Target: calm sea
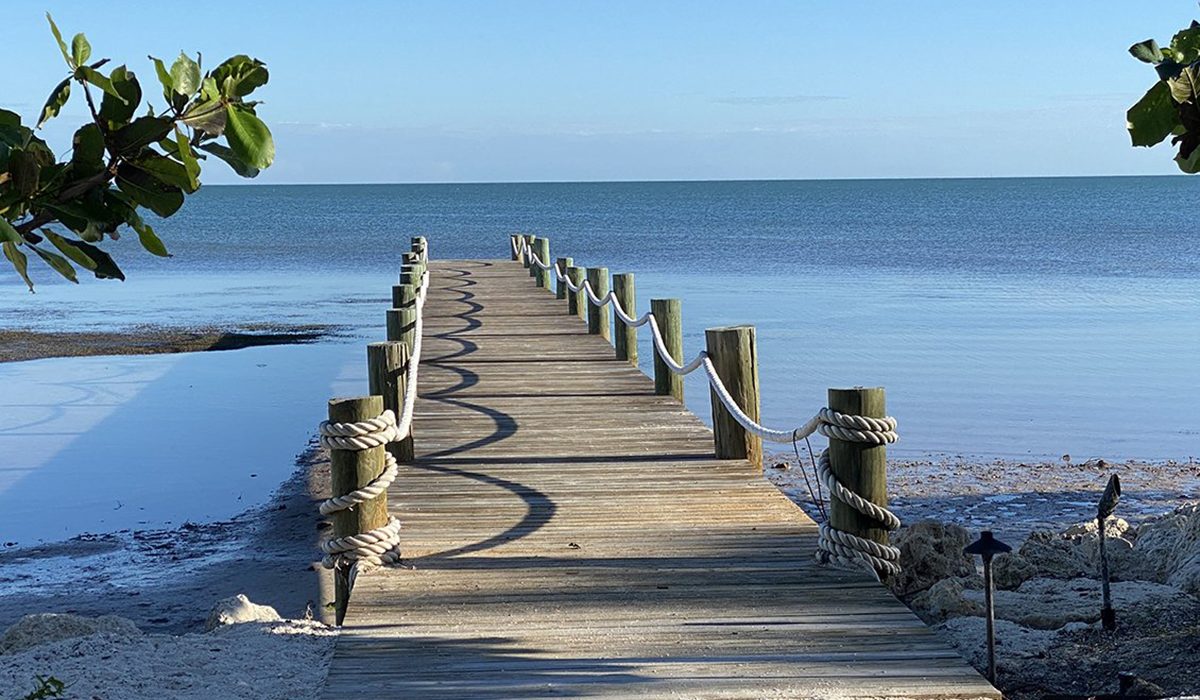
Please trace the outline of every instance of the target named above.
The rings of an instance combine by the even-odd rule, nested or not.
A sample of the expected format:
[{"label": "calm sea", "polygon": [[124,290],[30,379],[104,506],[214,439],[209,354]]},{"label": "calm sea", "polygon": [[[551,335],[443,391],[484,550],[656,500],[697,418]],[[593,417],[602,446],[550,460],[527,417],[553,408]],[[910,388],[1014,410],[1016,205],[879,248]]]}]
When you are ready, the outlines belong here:
[{"label": "calm sea", "polygon": [[[162,261],[142,252],[131,238],[110,246],[129,274],[128,282],[55,283],[44,269],[37,295],[24,293],[12,274],[0,275],[0,326],[66,330],[135,325],[282,322],[343,324],[348,336],[316,346],[153,358],[86,358],[0,364],[0,509],[12,510],[86,465],[92,474],[78,477],[78,498],[100,504],[121,499],[94,485],[111,482],[136,491],[121,475],[132,469],[177,475],[170,488],[216,489],[211,500],[197,496],[196,519],[228,512],[231,479],[247,500],[279,481],[333,394],[356,393],[365,385],[362,340],[379,336],[399,253],[412,235],[428,235],[434,258],[507,258],[508,232],[526,231],[551,237],[553,254],[636,274],[641,309],[652,295],[682,298],[687,356],[701,348],[705,327],[744,322],[758,327],[764,418],[777,428],[798,425],[824,404],[827,386],[884,385],[904,438],[892,453],[904,457],[935,456],[1185,459],[1200,454],[1200,415],[1191,398],[1200,386],[1200,239],[1191,205],[1200,181],[1182,177],[1135,178],[356,186],[207,187],[158,230],[176,257]],[[132,520],[121,514],[132,495],[104,521],[109,526],[187,519],[176,511]],[[150,457],[129,456],[122,446],[150,430],[161,448]],[[707,394],[698,377],[687,386],[689,407],[708,420]],[[246,466],[246,422],[262,422],[266,435]],[[195,487],[178,464],[196,465],[215,473],[214,485]]]}]

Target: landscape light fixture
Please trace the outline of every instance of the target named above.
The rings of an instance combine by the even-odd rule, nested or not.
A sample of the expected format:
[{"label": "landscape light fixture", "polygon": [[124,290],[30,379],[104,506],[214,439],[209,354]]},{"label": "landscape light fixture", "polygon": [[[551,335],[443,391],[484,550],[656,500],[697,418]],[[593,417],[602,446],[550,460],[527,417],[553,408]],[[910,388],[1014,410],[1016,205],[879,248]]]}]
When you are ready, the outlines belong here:
[{"label": "landscape light fixture", "polygon": [[986,635],[988,662],[987,679],[995,684],[996,670],[995,658],[994,609],[993,595],[994,587],[991,566],[992,560],[995,555],[1012,551],[1010,546],[994,538],[992,531],[983,530],[979,539],[964,548],[963,553],[981,556],[983,563],[984,585],[986,616]]}]

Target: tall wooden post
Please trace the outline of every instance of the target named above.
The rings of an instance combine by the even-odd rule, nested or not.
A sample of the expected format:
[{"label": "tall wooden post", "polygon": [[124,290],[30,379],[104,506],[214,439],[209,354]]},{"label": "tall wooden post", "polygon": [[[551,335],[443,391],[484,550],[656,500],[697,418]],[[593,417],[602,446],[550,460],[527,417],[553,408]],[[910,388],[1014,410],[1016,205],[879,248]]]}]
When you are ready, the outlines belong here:
[{"label": "tall wooden post", "polygon": [[[331,492],[334,497],[342,496],[366,485],[382,473],[385,465],[383,446],[366,450],[330,450],[331,470]],[[333,537],[345,537],[363,533],[386,525],[389,519],[385,493],[372,500],[332,514]],[[366,397],[331,399],[328,408],[328,417],[331,422],[357,422],[377,417],[383,410],[383,399],[377,395]],[[347,568],[335,571],[335,618],[338,625],[343,623],[350,592]]]},{"label": "tall wooden post", "polygon": [[[706,349],[718,376],[738,407],[756,423],[760,420],[759,384],[755,332],[753,325],[706,329]],[[762,450],[761,439],[746,430],[737,422],[718,397],[717,392],[710,388],[715,449],[717,459],[745,459],[761,470],[762,466]]]},{"label": "tall wooden post", "polygon": [[415,326],[417,317],[416,300],[416,291],[412,284],[404,284],[393,287],[393,301],[399,301],[400,305],[387,311],[387,340],[404,342],[407,346],[411,355],[415,339]]},{"label": "tall wooden post", "polygon": [[[664,345],[670,356],[678,363],[683,362],[683,341],[681,315],[681,303],[679,299],[651,299],[651,310],[662,336]],[[659,395],[670,395],[683,402],[683,377],[672,372],[656,351],[654,355],[654,369],[655,393]]]},{"label": "tall wooden post", "polygon": [[[403,407],[403,399],[406,388],[406,375],[409,365],[409,348],[403,342],[374,342],[367,346],[369,391],[373,395],[382,396],[384,409],[393,411],[398,421]],[[414,457],[414,448],[411,434],[400,440],[389,444],[388,449],[398,462],[410,462]]]},{"label": "tall wooden post", "polygon": [[[548,238],[542,237],[535,242],[535,250],[539,259],[544,263],[548,265],[552,263],[550,256],[550,243]],[[550,270],[541,268],[540,266],[534,265],[538,287],[545,289],[550,289],[550,280],[551,274]]]},{"label": "tall wooden post", "polygon": [[411,251],[417,254],[420,258],[423,261],[427,260],[427,241],[425,237],[411,237]]},{"label": "tall wooden post", "polygon": [[[584,292],[581,288],[579,291],[569,291],[568,298],[568,314],[574,315],[581,319],[586,318],[586,310],[589,305]],[[585,276],[585,272],[584,268],[572,266],[567,268],[568,276],[574,286],[579,287],[583,283]]]},{"label": "tall wooden post", "polygon": [[[559,257],[556,262],[556,267],[561,274],[566,275],[566,270],[573,265],[573,258],[569,257]],[[556,275],[556,299],[566,299],[567,291],[566,283]]]},{"label": "tall wooden post", "polygon": [[[404,308],[416,305],[416,287],[411,281],[411,273],[408,279],[408,281],[392,286],[392,308]],[[406,277],[402,273],[402,280]]]},{"label": "tall wooden post", "polygon": [[[401,277],[405,272],[409,272],[413,274],[415,280],[413,284],[419,285],[422,278],[426,270],[426,266],[418,253],[409,252],[402,255]],[[401,283],[405,283],[402,278]]]},{"label": "tall wooden post", "polygon": [[[844,441],[830,437],[829,444],[830,467],[835,477],[844,485],[867,500],[883,507],[887,506],[886,446]],[[885,391],[882,387],[870,388],[857,387],[849,389],[828,389],[828,408],[840,413],[876,418],[886,418]],[[829,515],[831,527],[883,544],[888,543],[888,531],[873,519],[860,513],[831,495]]]},{"label": "tall wooden post", "polygon": [[[618,318],[614,309],[614,343],[616,359],[625,360],[636,367],[638,363],[637,328],[627,325]],[[617,301],[628,316],[637,318],[634,278],[633,273],[620,273],[613,275],[613,290]]]},{"label": "tall wooden post", "polygon": [[519,252],[519,242],[520,234],[510,234],[510,250],[511,260],[515,261],[522,262],[520,253]]},{"label": "tall wooden post", "polygon": [[399,280],[401,285],[411,285],[415,290],[419,288],[423,277],[420,266],[403,265],[401,269]]},{"label": "tall wooden post", "polygon": [[[599,306],[592,304],[585,299],[587,309],[588,333],[599,335],[606,340],[611,340],[611,324],[609,316],[609,309],[607,305]],[[605,297],[609,290],[609,276],[607,267],[589,267],[586,271],[587,280],[594,294],[599,298]]]}]

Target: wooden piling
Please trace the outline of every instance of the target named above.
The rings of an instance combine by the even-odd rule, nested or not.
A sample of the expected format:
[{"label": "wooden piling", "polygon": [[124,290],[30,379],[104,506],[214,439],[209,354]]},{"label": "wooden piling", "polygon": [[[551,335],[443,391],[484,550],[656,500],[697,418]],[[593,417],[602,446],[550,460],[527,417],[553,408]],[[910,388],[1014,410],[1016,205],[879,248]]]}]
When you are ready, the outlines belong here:
[{"label": "wooden piling", "polygon": [[405,265],[401,267],[399,279],[401,285],[411,285],[415,289],[419,288],[422,280],[423,274],[420,266]]},{"label": "wooden piling", "polygon": [[[581,319],[586,319],[586,310],[589,305],[585,292],[581,289],[578,291],[569,291],[568,298],[568,314],[576,316]],[[585,276],[585,272],[584,268],[572,266],[567,268],[568,276],[574,286],[579,287],[583,283]]]},{"label": "wooden piling", "polygon": [[[683,342],[681,316],[681,303],[679,299],[651,299],[651,310],[662,336],[663,343],[669,355],[678,363],[683,362]],[[672,372],[656,351],[654,355],[654,369],[655,391],[656,395],[670,395],[683,402],[683,377]]]},{"label": "wooden piling", "polygon": [[[334,497],[345,495],[366,485],[381,474],[385,465],[383,446],[366,450],[330,450],[331,492]],[[360,534],[386,525],[389,519],[385,492],[375,499],[332,514],[333,537],[345,537]],[[357,422],[378,417],[383,410],[383,399],[379,396],[331,399],[328,406],[328,417],[331,422]],[[348,569],[342,568],[335,572],[335,616],[337,624],[343,624],[350,592]]]},{"label": "wooden piling", "polygon": [[[405,282],[392,286],[392,308],[405,308],[415,306],[416,300],[416,287],[411,281],[411,273]],[[405,280],[403,272],[400,279]]]},{"label": "wooden piling", "polygon": [[[585,299],[585,304],[587,308],[588,334],[599,335],[606,340],[611,340],[611,325],[608,305],[598,306]],[[607,267],[588,267],[586,271],[587,280],[593,292],[597,298],[602,298],[609,292],[609,276]]]},{"label": "wooden piling", "polygon": [[[830,437],[829,444],[830,467],[835,477],[844,485],[867,500],[883,507],[887,506],[886,446],[844,441]],[[881,387],[870,388],[857,387],[849,389],[828,389],[828,408],[840,413],[877,418],[886,417],[885,392]],[[888,531],[875,520],[860,513],[831,494],[829,514],[831,527],[883,544],[888,543]]]},{"label": "wooden piling", "polygon": [[[616,359],[625,360],[636,367],[638,363],[637,330],[634,326],[628,326],[617,317],[614,309],[614,343]],[[634,277],[633,273],[620,273],[613,275],[613,290],[617,301],[628,316],[637,318]]]},{"label": "wooden piling", "polygon": [[[559,257],[556,262],[557,270],[565,276],[567,269],[573,265],[573,258],[569,257]],[[567,291],[566,283],[556,275],[556,299],[566,299]]]},{"label": "wooden piling", "polygon": [[407,299],[413,299],[413,303],[409,303],[388,310],[386,320],[387,340],[405,342],[411,355],[415,338],[415,327],[417,316],[417,311],[415,301],[415,289],[410,285],[396,285],[401,288],[398,294],[395,287],[393,291],[394,299],[399,298],[402,302]]},{"label": "wooden piling", "polygon": [[[548,238],[543,237],[536,240],[535,245],[535,251],[539,259],[545,264],[551,264],[550,251],[550,243]],[[550,270],[541,268],[540,266],[534,265],[537,282],[538,287],[549,290],[551,274]]]},{"label": "wooden piling", "polygon": [[[738,407],[755,422],[760,421],[760,405],[755,330],[753,326],[734,326],[705,330],[706,348],[718,376]],[[761,470],[762,466],[762,450],[761,439],[741,426],[721,401],[715,390],[710,387],[715,454],[718,459],[745,459]]]},{"label": "wooden piling", "polygon": [[[533,246],[537,238],[537,235],[527,234],[523,236],[526,246],[526,250],[531,251],[533,250]],[[528,268],[532,267],[531,256],[523,253],[521,261],[524,267]]]},{"label": "wooden piling", "polygon": [[[393,411],[398,421],[403,407],[403,399],[406,388],[406,375],[409,365],[409,347],[402,342],[378,342],[367,345],[369,391],[373,395],[382,396],[384,409]],[[411,462],[414,456],[412,433],[401,440],[391,443],[386,447],[399,462]]]}]

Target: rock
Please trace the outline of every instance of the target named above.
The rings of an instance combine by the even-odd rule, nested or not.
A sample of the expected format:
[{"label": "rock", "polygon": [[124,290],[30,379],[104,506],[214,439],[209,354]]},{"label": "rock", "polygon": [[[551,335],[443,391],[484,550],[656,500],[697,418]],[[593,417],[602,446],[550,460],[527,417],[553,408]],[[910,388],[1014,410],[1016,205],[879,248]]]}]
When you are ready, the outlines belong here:
[{"label": "rock", "polygon": [[[995,629],[997,665],[1003,667],[1022,667],[1024,660],[1044,657],[1058,633],[1051,631],[1029,629],[1006,620],[996,620]],[[935,631],[954,646],[964,658],[976,668],[985,670],[987,665],[986,642],[986,621],[981,617],[957,617],[935,626]]]},{"label": "rock", "polygon": [[71,614],[41,613],[24,616],[15,624],[6,630],[0,641],[0,654],[16,653],[43,644],[66,639],[82,637],[103,633],[126,637],[141,636],[141,632],[131,620],[113,615],[107,615],[93,618]]},{"label": "rock", "polygon": [[1193,503],[1179,507],[1173,512],[1142,524],[1137,530],[1136,549],[1145,578],[1168,583],[1196,595],[1200,595],[1200,504]]},{"label": "rock", "polygon": [[962,553],[963,548],[972,541],[969,533],[961,526],[924,519],[895,532],[892,538],[892,544],[901,550],[900,564],[903,570],[899,575],[890,577],[888,584],[897,596],[908,596],[928,589],[940,580],[952,577],[975,575],[974,562],[971,557]]},{"label": "rock", "polygon": [[[1098,580],[1081,578],[1066,580],[1047,578],[1035,578],[1025,582],[1015,591],[995,591],[995,613],[997,618],[1011,621],[1026,627],[1045,630],[1060,630],[1072,622],[1091,623],[1099,620],[1101,604],[1101,586]],[[1161,615],[1183,616],[1179,619],[1200,619],[1200,600],[1171,586],[1142,581],[1114,582],[1111,587],[1113,602],[1119,620],[1137,618],[1153,619]],[[964,590],[961,594],[970,602],[980,606],[984,603],[982,591]]]},{"label": "rock", "polygon": [[232,597],[220,600],[215,604],[206,621],[206,630],[211,631],[217,627],[252,622],[280,622],[282,618],[275,609],[269,606],[254,604],[243,593]]},{"label": "rock", "polygon": [[1152,682],[1137,677],[1130,674],[1121,674],[1119,678],[1119,695],[1129,697],[1150,698],[1163,697],[1167,695],[1164,689],[1160,686]]},{"label": "rock", "polygon": [[[1098,529],[1094,520],[1072,526],[1060,533],[1043,530],[1032,531],[1017,553],[1035,569],[1038,576],[1066,579],[1098,576],[1100,570]],[[1135,534],[1123,519],[1111,519],[1106,525],[1106,546],[1110,567],[1110,575],[1113,580],[1146,580],[1145,567],[1140,553],[1135,552],[1132,538]]]},{"label": "rock", "polygon": [[926,623],[937,623],[953,617],[983,615],[983,605],[967,597],[961,579],[949,578],[938,582],[909,601],[910,605]]},{"label": "rock", "polygon": [[993,581],[997,589],[1004,590],[1014,590],[1027,580],[1037,575],[1037,568],[1026,559],[1015,553],[1003,553],[994,558],[992,564]]}]

